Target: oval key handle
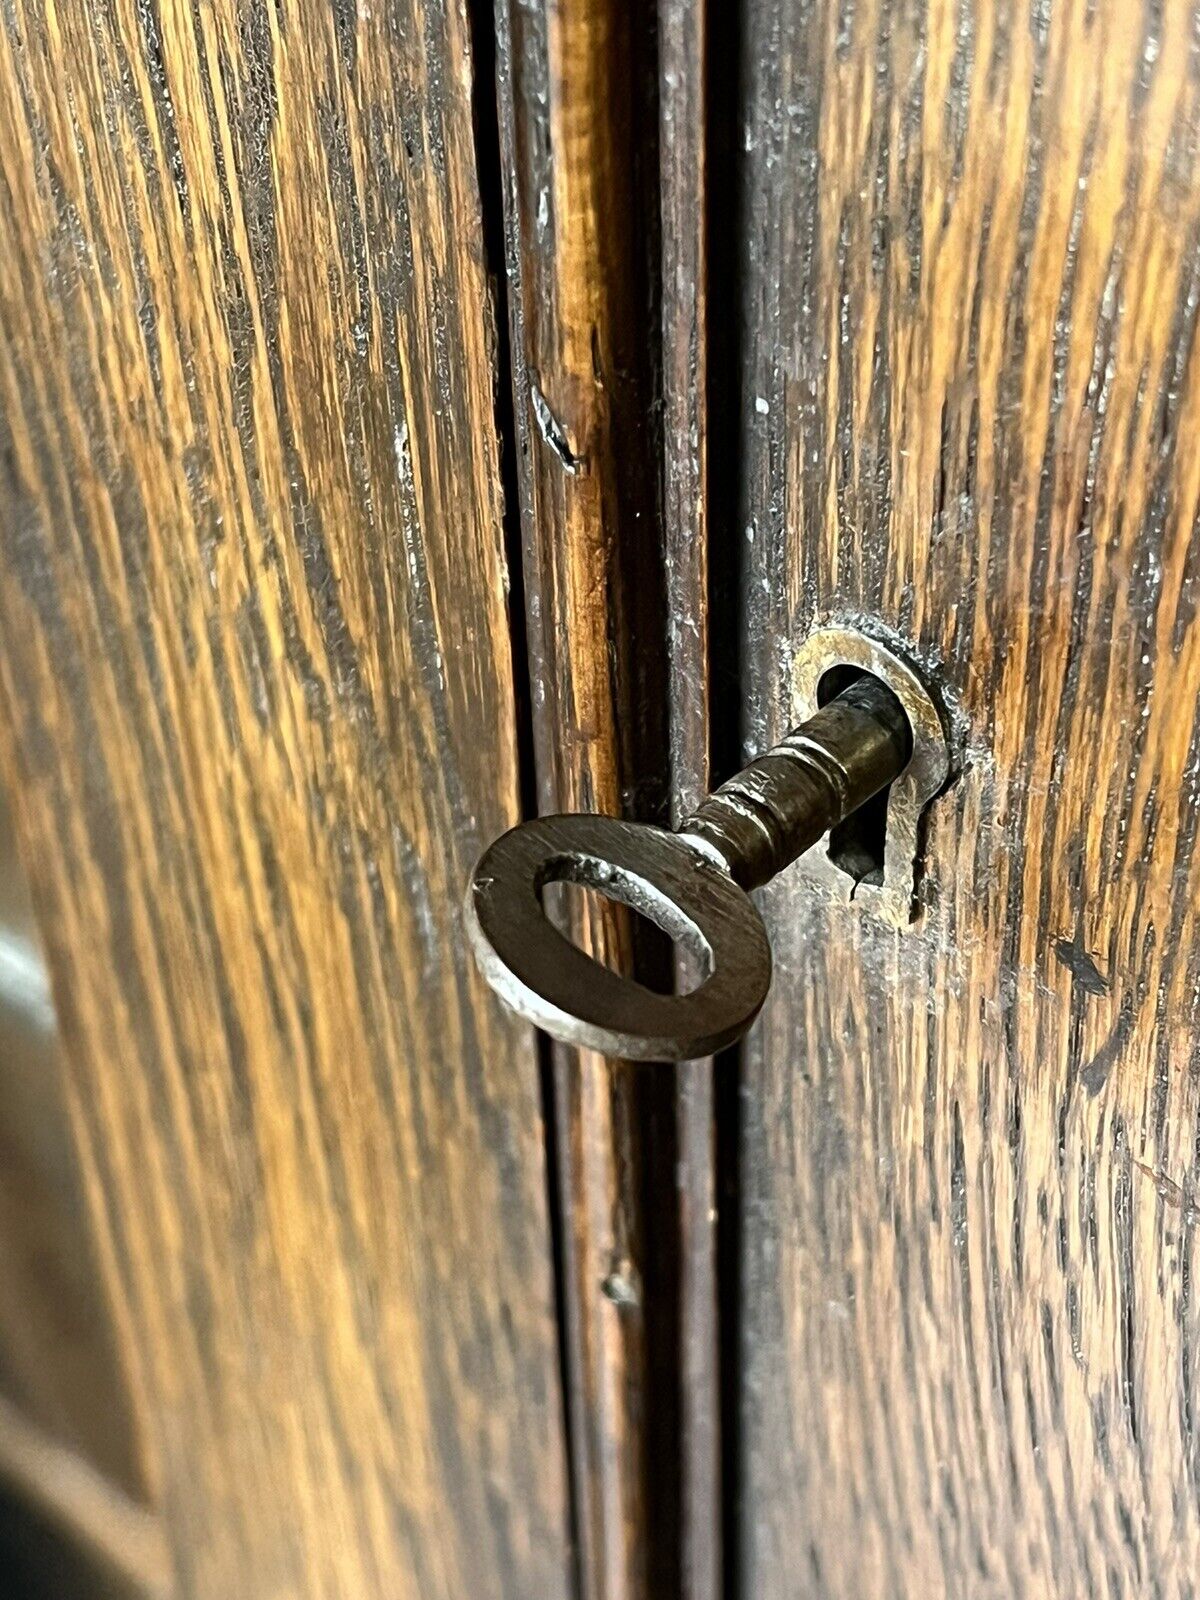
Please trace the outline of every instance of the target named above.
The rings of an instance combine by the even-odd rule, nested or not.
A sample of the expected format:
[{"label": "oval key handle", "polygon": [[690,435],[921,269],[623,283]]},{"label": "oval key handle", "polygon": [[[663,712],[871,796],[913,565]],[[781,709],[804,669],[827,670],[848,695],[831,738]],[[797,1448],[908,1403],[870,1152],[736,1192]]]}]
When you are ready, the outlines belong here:
[{"label": "oval key handle", "polygon": [[[862,675],[771,750],[707,797],[676,832],[602,816],[564,815],[531,820],[506,832],[485,851],[474,871],[466,898],[466,922],[477,963],[492,988],[513,1010],[564,1043],[631,1060],[676,1061],[706,1056],[732,1043],[751,1026],[767,994],[772,957],[764,925],[747,891],[764,883],[901,774],[912,754],[912,733],[900,701],[880,680]],[[544,913],[543,887],[558,880],[587,885],[641,913],[702,960],[708,974],[691,993],[664,996],[606,968],[568,940]]]},{"label": "oval key handle", "polygon": [[[771,975],[771,956],[765,928],[749,896],[689,838],[656,827],[591,815],[560,815],[525,823],[504,834],[485,852],[475,870],[467,902],[468,925],[477,962],[492,987],[517,1012],[561,1041],[631,1060],[675,1060],[710,1054],[735,1040],[750,1026],[765,998]],[[700,957],[710,974],[688,995],[663,995],[604,967],[567,939],[544,914],[541,889],[552,881],[568,881],[592,887],[639,912]]]}]

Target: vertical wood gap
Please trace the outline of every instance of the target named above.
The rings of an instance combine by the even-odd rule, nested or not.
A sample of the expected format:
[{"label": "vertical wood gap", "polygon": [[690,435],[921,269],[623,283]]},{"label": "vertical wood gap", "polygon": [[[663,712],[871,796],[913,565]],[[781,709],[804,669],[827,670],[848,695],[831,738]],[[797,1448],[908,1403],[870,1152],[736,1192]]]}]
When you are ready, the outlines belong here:
[{"label": "vertical wood gap", "polygon": [[[738,254],[745,222],[743,155],[739,114],[742,100],[744,0],[726,0],[709,8],[705,70],[707,154],[711,196],[722,195],[723,205],[707,204],[705,212],[709,306],[707,396],[710,445],[706,481],[710,533],[708,579],[710,701],[709,744],[713,780],[720,783],[742,765],[744,682],[739,623],[744,576],[744,541],[737,520],[742,497],[741,413],[743,350]],[[722,1600],[740,1600],[742,1474],[739,1389],[741,1364],[741,1124],[743,1052],[737,1045],[714,1063],[715,1181],[718,1208],[716,1262]]]},{"label": "vertical wood gap", "polygon": [[[498,0],[495,11],[499,150],[503,186],[515,442],[529,653],[530,700],[540,809],[594,810],[662,822],[666,805],[666,612],[660,524],[661,427],[657,403],[657,122],[654,11],[598,0],[572,8]],[[647,1600],[678,1593],[677,1361],[672,1077],[555,1048],[551,1069],[561,1222],[562,1323],[583,1600]],[[643,971],[664,952],[641,947],[621,914],[585,909],[574,936],[598,957]]]},{"label": "vertical wood gap", "polygon": [[[495,345],[493,404],[500,473],[520,809],[521,820],[538,816],[538,799],[520,500],[516,458],[517,436],[513,403],[512,356],[505,240],[504,193],[500,140],[494,7],[490,0],[466,0],[472,59],[472,113],[487,278],[491,287],[490,321]],[[562,1193],[558,1178],[561,1156],[550,1041],[539,1030],[533,1030],[543,1134],[545,1187],[550,1238],[563,1439],[565,1455],[573,1592],[578,1600],[585,1595],[582,1559],[577,1449],[571,1390],[566,1271],[567,1242]]]}]

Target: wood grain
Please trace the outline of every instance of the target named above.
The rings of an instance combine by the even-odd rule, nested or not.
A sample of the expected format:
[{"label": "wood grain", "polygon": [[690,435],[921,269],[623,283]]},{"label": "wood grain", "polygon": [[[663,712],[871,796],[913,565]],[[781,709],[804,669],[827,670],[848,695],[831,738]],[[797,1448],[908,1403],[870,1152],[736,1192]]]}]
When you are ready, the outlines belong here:
[{"label": "wood grain", "polygon": [[[653,131],[645,126],[644,77],[654,72],[652,14],[620,0],[497,0],[497,73],[506,230],[514,416],[538,801],[542,812],[579,811],[658,819],[665,808],[664,601],[652,358],[658,342],[649,294],[655,240],[642,203],[657,187]],[[677,1492],[672,1463],[677,1440],[677,1333],[674,1314],[673,1084],[625,1063],[555,1048],[550,1057],[563,1229],[563,1313],[581,1589],[588,1600],[639,1600],[677,1588]],[[638,956],[629,919],[611,901],[579,895],[568,908],[572,936],[601,961],[630,972]]]},{"label": "wood grain", "polygon": [[180,1596],[564,1597],[570,1589],[565,1475],[535,1054],[529,1038],[487,996],[466,958],[457,909],[475,852],[516,816],[517,780],[490,316],[472,132],[470,43],[462,4],[392,0],[353,6],[105,1],[84,9],[17,0],[0,37],[0,449],[0,735],[71,1067],[72,1111],[114,1320],[149,1443],[150,1486],[167,1531]]},{"label": "wood grain", "polygon": [[1200,365],[1195,348],[1200,285],[1200,18],[1189,4],[1080,0],[1018,8],[997,0],[895,4],[748,0],[743,151],[733,227],[740,259],[743,602],[739,623],[750,689],[746,748],[759,749],[785,727],[789,652],[818,619],[869,617],[914,642],[957,727],[959,779],[930,811],[921,924],[898,936],[846,906],[821,909],[793,876],[764,896],[776,954],[775,988],[743,1070],[740,1594],[782,1596],[1193,1596],[1200,1567],[1200,1470],[1196,1223],[1200,1173],[1200,716],[1200,536]]},{"label": "wood grain", "polygon": [[[662,534],[667,590],[667,682],[671,824],[677,827],[710,787],[709,490],[708,104],[709,18],[704,0],[662,0],[657,8],[659,132],[662,434]],[[715,1600],[722,1591],[722,1496],[717,1274],[715,1088],[713,1061],[700,1060],[676,1068],[675,1139],[678,1282],[680,1581],[685,1600]],[[679,951],[680,987],[698,982],[703,974]]]}]

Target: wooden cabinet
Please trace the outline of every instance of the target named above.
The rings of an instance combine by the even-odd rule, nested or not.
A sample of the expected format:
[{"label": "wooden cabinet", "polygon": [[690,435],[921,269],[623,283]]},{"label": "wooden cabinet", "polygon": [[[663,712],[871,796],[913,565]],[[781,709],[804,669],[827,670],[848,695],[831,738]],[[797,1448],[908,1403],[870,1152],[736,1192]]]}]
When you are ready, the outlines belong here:
[{"label": "wooden cabinet", "polygon": [[[1193,1287],[1200,1180],[1200,631],[1200,362],[1200,14],[1188,1],[630,0],[208,0],[196,5],[13,1],[0,24],[0,766],[56,1017],[35,1071],[12,1003],[0,1030],[0,1498],[15,1549],[29,1508],[107,1584],[181,1599],[750,1600],[1192,1595],[1200,1565],[1200,1326]],[[891,640],[915,663],[945,712],[954,775],[925,817],[916,921],[897,931],[796,864],[759,895],[777,965],[767,1009],[742,1047],[717,1061],[643,1068],[549,1046],[504,1011],[473,970],[460,911],[473,859],[523,811],[594,810],[667,823],[788,727],[795,651],[831,621]],[[573,932],[599,958],[663,980],[663,955],[609,904],[578,900]]]}]

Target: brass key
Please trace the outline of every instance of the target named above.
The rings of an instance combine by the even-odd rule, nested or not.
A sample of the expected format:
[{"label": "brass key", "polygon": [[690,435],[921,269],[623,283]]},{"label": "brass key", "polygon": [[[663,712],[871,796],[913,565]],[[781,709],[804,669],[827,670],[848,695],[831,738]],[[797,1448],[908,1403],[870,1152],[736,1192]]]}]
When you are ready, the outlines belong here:
[{"label": "brass key", "polygon": [[[747,892],[765,883],[905,772],[913,752],[912,728],[899,699],[880,679],[863,674],[766,753],[710,794],[674,832],[599,815],[557,815],[526,822],[505,833],[484,852],[472,877],[466,900],[467,923],[476,960],[490,985],[511,1008],[562,1042],[627,1059],[676,1061],[711,1054],[738,1039],[755,1020],[772,978],[767,930]],[[664,996],[608,969],[570,942],[546,916],[540,894],[555,880],[590,886],[645,916],[699,958],[708,975],[690,994]]]}]

